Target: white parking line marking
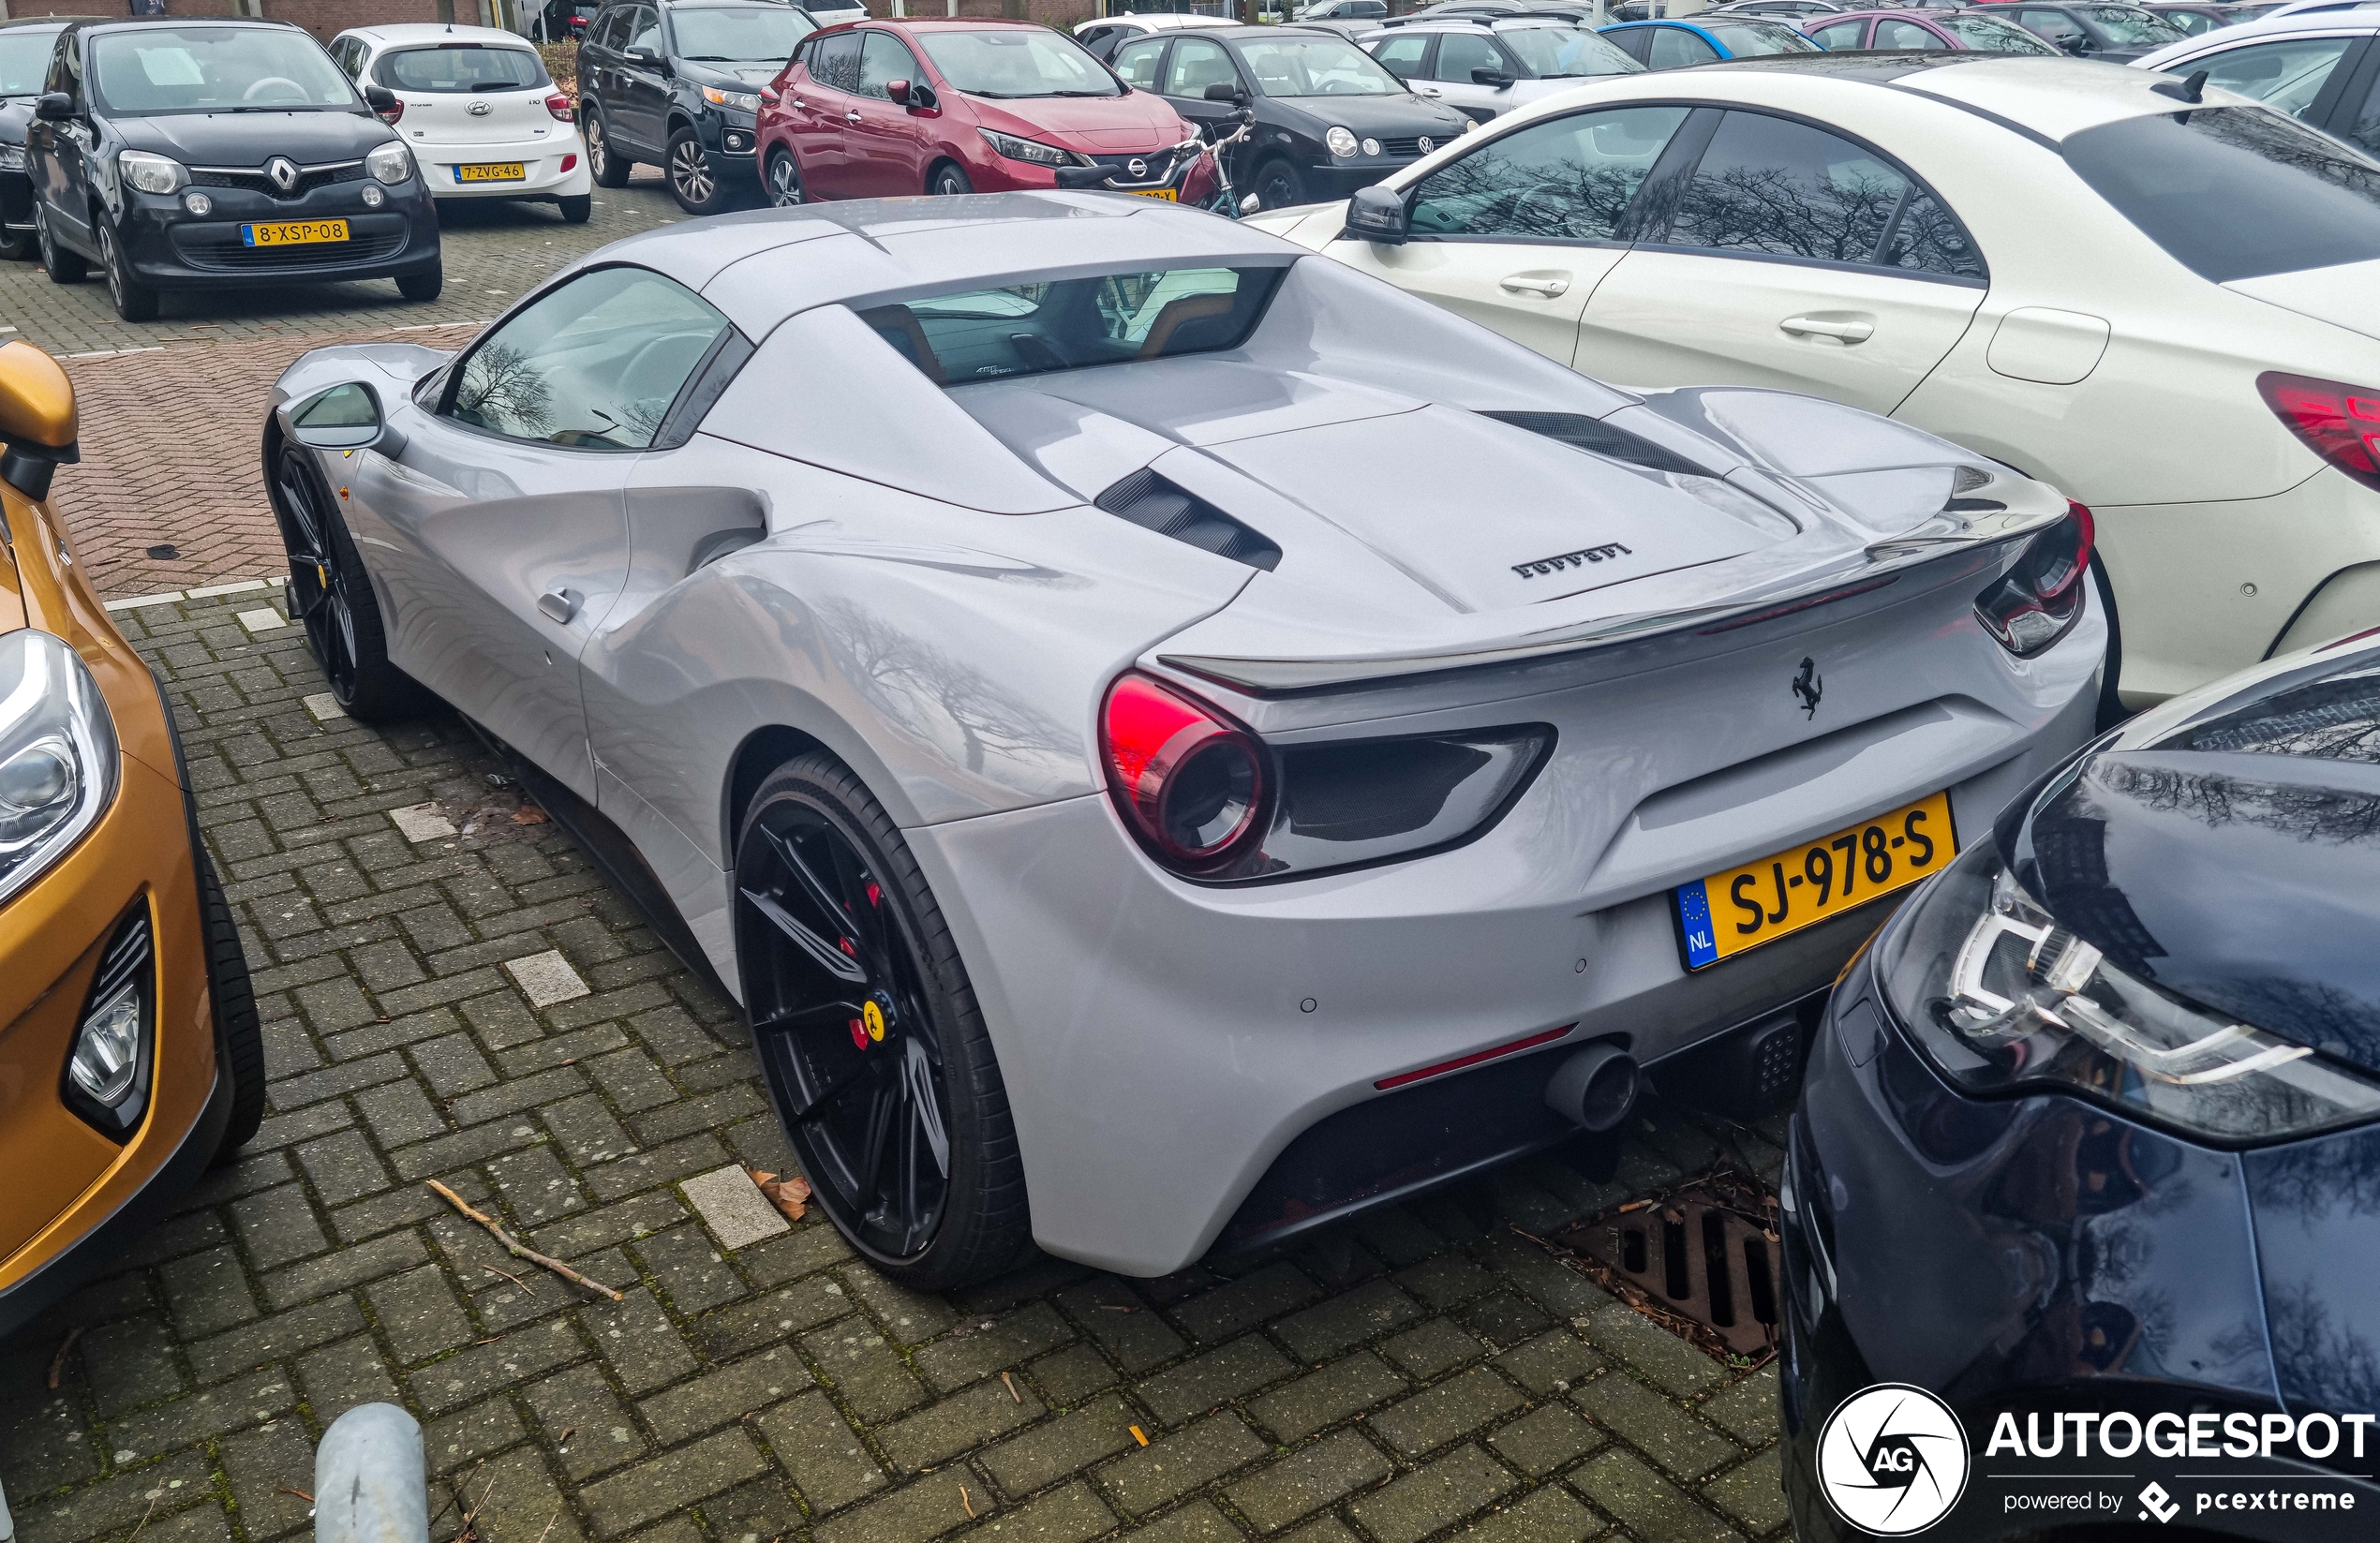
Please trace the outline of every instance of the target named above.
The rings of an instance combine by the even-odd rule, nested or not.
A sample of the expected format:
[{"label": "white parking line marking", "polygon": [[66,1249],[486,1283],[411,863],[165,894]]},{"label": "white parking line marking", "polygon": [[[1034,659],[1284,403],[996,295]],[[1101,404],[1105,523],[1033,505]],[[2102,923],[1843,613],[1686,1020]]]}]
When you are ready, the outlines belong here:
[{"label": "white parking line marking", "polygon": [[118,612],[153,605],[180,601],[186,598],[183,592],[179,590],[145,595],[107,601],[105,607],[109,612]]},{"label": "white parking line marking", "polygon": [[189,600],[201,600],[263,589],[270,586],[264,579],[247,579],[189,589],[184,597]]}]

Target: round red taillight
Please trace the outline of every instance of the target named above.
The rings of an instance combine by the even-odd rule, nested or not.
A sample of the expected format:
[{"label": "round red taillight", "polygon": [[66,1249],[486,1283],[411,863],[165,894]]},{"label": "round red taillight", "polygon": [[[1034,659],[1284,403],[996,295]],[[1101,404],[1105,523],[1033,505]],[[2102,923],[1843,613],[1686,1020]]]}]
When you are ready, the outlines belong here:
[{"label": "round red taillight", "polygon": [[1110,688],[1102,716],[1102,746],[1110,790],[1130,824],[1159,859],[1178,868],[1205,868],[1219,864],[1257,835],[1267,784],[1263,749],[1251,734],[1183,694],[1146,676],[1126,674]]}]

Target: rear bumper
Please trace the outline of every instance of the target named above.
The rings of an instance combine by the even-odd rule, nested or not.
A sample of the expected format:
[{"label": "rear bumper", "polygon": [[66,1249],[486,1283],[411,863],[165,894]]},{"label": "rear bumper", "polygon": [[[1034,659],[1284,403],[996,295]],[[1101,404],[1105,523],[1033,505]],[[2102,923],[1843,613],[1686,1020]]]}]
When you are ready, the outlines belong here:
[{"label": "rear bumper", "polygon": [[[585,148],[575,131],[564,136],[506,143],[451,146],[410,141],[423,180],[435,199],[442,200],[509,199],[548,199],[590,193],[592,186]],[[525,173],[519,180],[499,182],[464,182],[459,171],[467,166],[520,163]]]}]

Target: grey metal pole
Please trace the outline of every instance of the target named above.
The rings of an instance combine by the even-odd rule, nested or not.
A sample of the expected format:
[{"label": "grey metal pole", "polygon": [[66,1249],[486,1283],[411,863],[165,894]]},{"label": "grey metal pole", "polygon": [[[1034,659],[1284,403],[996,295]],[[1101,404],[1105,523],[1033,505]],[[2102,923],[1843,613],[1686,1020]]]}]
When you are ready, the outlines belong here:
[{"label": "grey metal pole", "polygon": [[352,1408],[334,1421],[318,1449],[315,1473],[316,1543],[427,1543],[429,1529],[424,1442],[420,1426],[406,1411],[389,1403],[370,1403]]}]

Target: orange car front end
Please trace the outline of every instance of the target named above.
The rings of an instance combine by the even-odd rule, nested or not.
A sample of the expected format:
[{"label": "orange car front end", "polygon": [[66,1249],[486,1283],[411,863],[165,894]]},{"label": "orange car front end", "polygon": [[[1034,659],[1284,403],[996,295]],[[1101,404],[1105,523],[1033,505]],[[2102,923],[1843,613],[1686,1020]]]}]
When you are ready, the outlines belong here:
[{"label": "orange car front end", "polygon": [[[72,393],[53,362],[24,344],[0,347],[0,1337],[11,1332],[119,1254],[221,1152],[253,1131],[261,1102],[261,1067],[238,940],[201,857],[171,717],[155,679],[92,591],[45,497],[52,469],[74,456]],[[225,1054],[217,1006],[237,1006],[235,1052]]]}]

